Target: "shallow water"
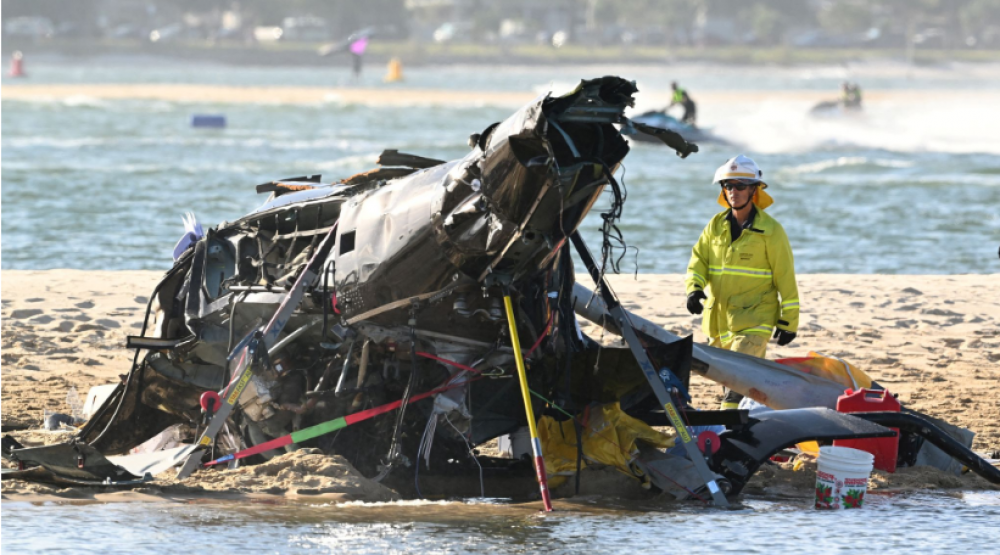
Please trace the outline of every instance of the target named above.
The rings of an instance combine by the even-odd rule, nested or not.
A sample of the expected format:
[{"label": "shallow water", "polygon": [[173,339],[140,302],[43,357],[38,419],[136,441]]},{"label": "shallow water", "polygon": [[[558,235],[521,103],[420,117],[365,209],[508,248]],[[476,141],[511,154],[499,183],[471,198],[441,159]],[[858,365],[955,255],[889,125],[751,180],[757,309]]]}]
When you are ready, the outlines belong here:
[{"label": "shallow water", "polygon": [[[619,175],[630,193],[621,226],[628,244],[639,248],[638,272],[683,273],[692,244],[711,215],[720,210],[710,180],[716,166],[740,150],[755,157],[763,169],[777,203],[769,210],[790,234],[798,272],[869,273],[991,273],[1000,271],[1000,78],[976,65],[913,70],[898,68],[724,68],[703,66],[663,67],[474,68],[460,67],[408,69],[406,86],[467,91],[473,101],[477,90],[537,90],[566,86],[580,78],[615,73],[638,79],[641,90],[663,90],[674,77],[694,91],[748,90],[748,99],[700,107],[701,123],[742,146],[702,145],[702,152],[682,161],[664,148],[636,145]],[[310,105],[185,103],[76,97],[63,100],[2,101],[2,268],[167,269],[173,245],[182,232],[181,214],[192,209],[208,226],[239,217],[264,201],[252,191],[256,184],[294,175],[322,173],[327,182],[370,168],[384,147],[450,160],[465,153],[467,136],[508,115],[512,107],[477,105],[416,107],[329,103]],[[234,68],[205,65],[133,65],[108,63],[101,66],[31,65],[30,83],[186,82],[259,85],[321,86],[350,84],[340,68]],[[809,101],[768,100],[761,90],[834,90],[844,77],[859,78],[871,89],[925,91],[927,102],[872,103],[861,118],[818,120],[807,117]],[[187,125],[192,113],[225,113],[230,126],[224,130],[195,130]],[[948,91],[971,91],[997,100],[973,106],[948,100]],[[582,229],[593,245],[598,239],[600,202]],[[383,87],[371,72],[358,84]],[[623,272],[636,268],[631,252]]]},{"label": "shallow water", "polygon": [[691,504],[665,508],[625,509],[607,501],[557,503],[556,513],[539,514],[537,504],[413,502],[311,506],[234,503],[192,504],[126,503],[76,505],[45,503],[4,502],[1,509],[3,553],[126,553],[203,552],[216,554],[275,553],[624,553],[811,553],[946,554],[994,552],[1000,537],[1000,492],[951,494],[869,495],[863,510],[830,512],[813,511],[805,500],[781,500],[747,497],[737,510],[722,511]]}]

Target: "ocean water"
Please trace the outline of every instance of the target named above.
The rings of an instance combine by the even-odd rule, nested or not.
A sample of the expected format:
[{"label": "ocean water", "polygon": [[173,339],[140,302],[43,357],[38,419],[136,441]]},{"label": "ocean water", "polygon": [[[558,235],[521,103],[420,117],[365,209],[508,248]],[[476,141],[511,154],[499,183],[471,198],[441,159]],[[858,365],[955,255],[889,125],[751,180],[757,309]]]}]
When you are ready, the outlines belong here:
[{"label": "ocean water", "polygon": [[[578,80],[613,73],[636,79],[641,91],[663,91],[674,78],[693,92],[726,93],[729,100],[700,103],[699,123],[735,145],[702,144],[702,151],[682,161],[664,147],[636,144],[619,174],[629,193],[620,227],[631,250],[622,267],[623,272],[681,273],[702,227],[719,209],[710,176],[723,161],[741,151],[757,159],[777,203],[767,210],[781,222],[791,238],[798,272],[942,274],[1000,272],[1000,86],[998,66],[950,66],[915,69],[889,64],[850,67],[752,68],[702,66],[513,68],[429,67],[406,69],[407,82],[395,90],[404,96],[408,87],[457,90],[473,101],[457,105],[409,106],[330,102],[303,105],[265,102],[245,104],[96,99],[84,96],[2,101],[2,259],[3,269],[168,269],[172,247],[182,233],[181,214],[192,210],[206,226],[238,218],[265,200],[253,192],[256,184],[294,175],[321,173],[328,183],[374,166],[375,158],[385,147],[448,160],[465,154],[467,136],[512,113],[512,107],[475,103],[476,90],[564,90]],[[54,61],[31,64],[28,83],[191,83],[236,85],[351,86],[346,68],[264,68],[107,60],[83,66]],[[769,92],[828,90],[833,98],[840,80],[859,80],[874,99],[860,117],[817,119],[807,116],[811,101]],[[229,124],[224,130],[192,129],[188,122],[193,113],[225,113]],[[600,202],[582,230],[593,245],[597,243]],[[380,88],[380,68],[371,68],[357,85]],[[640,94],[638,109],[652,107]],[[21,84],[4,78],[4,89]],[[961,102],[971,92],[976,102]]]},{"label": "ocean water", "polygon": [[558,503],[554,513],[538,513],[539,504],[512,505],[501,502],[415,502],[331,505],[228,503],[148,503],[72,504],[5,502],[1,510],[4,554],[62,553],[143,554],[203,551],[215,554],[286,554],[491,553],[605,553],[609,554],[664,553],[812,554],[875,553],[882,555],[993,553],[1000,538],[1000,495],[993,492],[951,495],[868,495],[863,510],[828,512],[809,509],[809,500],[746,498],[740,506],[727,512],[698,505],[627,507],[608,499]]}]

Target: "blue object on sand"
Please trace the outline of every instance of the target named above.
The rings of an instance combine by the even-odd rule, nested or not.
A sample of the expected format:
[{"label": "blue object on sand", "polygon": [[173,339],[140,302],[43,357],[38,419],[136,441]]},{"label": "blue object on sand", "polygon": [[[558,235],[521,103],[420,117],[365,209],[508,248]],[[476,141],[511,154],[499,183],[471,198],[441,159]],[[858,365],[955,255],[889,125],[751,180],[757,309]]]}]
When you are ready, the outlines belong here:
[{"label": "blue object on sand", "polygon": [[197,128],[222,128],[226,127],[226,119],[224,115],[212,114],[196,114],[191,116],[191,126]]}]

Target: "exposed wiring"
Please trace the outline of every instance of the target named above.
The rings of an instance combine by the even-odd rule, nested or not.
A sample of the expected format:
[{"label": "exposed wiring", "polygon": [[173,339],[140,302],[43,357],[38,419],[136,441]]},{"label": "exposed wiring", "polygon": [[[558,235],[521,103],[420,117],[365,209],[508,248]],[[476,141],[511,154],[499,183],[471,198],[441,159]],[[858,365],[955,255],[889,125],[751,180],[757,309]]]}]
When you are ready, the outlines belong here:
[{"label": "exposed wiring", "polygon": [[[118,416],[122,407],[134,374],[136,373],[139,367],[138,361],[140,353],[143,349],[136,349],[130,370],[127,376],[114,412],[105,427],[95,439],[88,444],[92,446],[101,440],[114,423]],[[157,296],[161,287],[178,271],[182,268],[190,268],[186,264],[175,263],[175,265],[169,270],[161,281],[157,284],[148,300],[142,327],[140,332],[139,337],[145,337],[147,329],[153,301]],[[92,417],[91,421],[96,422],[99,418],[103,417],[105,410],[101,410],[98,414]],[[80,431],[78,437],[82,437],[84,433],[89,431],[89,426]]]},{"label": "exposed wiring", "polygon": [[[417,494],[419,498],[424,498],[420,490],[419,481],[420,459],[423,453],[429,449],[427,438],[429,432],[433,435],[433,429],[436,429],[436,423],[437,413],[432,411],[424,430],[419,444],[415,462],[415,470],[414,483]],[[426,462],[429,470],[429,453]]]},{"label": "exposed wiring", "polygon": [[392,438],[388,455],[387,466],[391,466],[398,453],[398,443],[405,413],[408,404],[417,380],[417,375],[419,368],[415,347],[416,339],[415,328],[411,325],[410,333],[411,372],[403,395],[401,408],[397,415]]},{"label": "exposed wiring", "polygon": [[[608,181],[611,186],[612,202],[609,211],[600,214],[603,222],[601,229],[602,236],[601,259],[601,276],[605,276],[608,266],[615,274],[620,273],[620,264],[630,249],[635,251],[635,273],[637,277],[638,261],[638,247],[628,245],[625,241],[622,233],[616,224],[622,217],[624,205],[627,198],[627,190],[624,186],[624,181],[619,182],[615,177],[610,167],[602,160],[598,159],[603,168]],[[622,165],[622,175],[624,180],[625,166]],[[621,254],[616,256],[615,251],[621,248]]]},{"label": "exposed wiring", "polygon": [[447,414],[443,414],[445,420],[462,438],[465,443],[472,458],[477,465],[479,470],[479,475],[481,491],[481,497],[486,498],[485,493],[483,473],[482,467],[477,458],[473,452],[473,447],[466,437],[464,433],[460,431],[448,417]]}]

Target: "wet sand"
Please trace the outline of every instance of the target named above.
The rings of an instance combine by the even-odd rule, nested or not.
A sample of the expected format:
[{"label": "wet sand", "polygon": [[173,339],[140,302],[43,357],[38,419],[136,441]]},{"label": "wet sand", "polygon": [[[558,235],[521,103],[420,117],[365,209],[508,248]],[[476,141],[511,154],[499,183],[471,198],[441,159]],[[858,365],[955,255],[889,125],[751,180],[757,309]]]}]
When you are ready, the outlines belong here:
[{"label": "wet sand", "polygon": [[[473,105],[522,106],[538,96],[538,91],[467,91],[407,88],[393,85],[367,88],[197,85],[193,84],[49,84],[43,85],[12,83],[4,86],[0,94],[3,100],[41,101],[86,98],[109,100],[135,99],[193,103],[264,103],[295,104],[338,103],[387,106]],[[901,103],[926,105],[941,101],[991,103],[995,100],[995,94],[980,91],[928,90],[865,90],[865,103]],[[817,102],[836,98],[838,91],[785,90],[781,91],[700,91],[697,96],[698,102],[707,104],[762,101]],[[666,105],[670,99],[669,91],[647,91],[638,93],[643,105]]]},{"label": "wet sand", "polygon": [[[1000,280],[997,275],[915,276],[850,275],[800,275],[802,317],[798,340],[783,348],[771,343],[768,358],[798,357],[815,350],[847,359],[898,395],[903,405],[976,431],[973,448],[980,452],[1000,449],[1000,407],[996,392],[1000,382]],[[64,441],[70,433],[40,431],[43,411],[68,412],[67,393],[74,386],[82,400],[91,386],[113,383],[130,368],[132,353],[124,348],[126,335],[139,335],[148,297],[162,274],[150,271],[6,270],[0,272],[2,291],[2,428],[28,446]],[[385,499],[393,496],[361,478],[344,460],[305,451],[283,456],[281,462],[222,473],[201,472],[182,484],[164,480],[134,493],[137,497],[272,495],[314,499]],[[682,275],[640,275],[637,281],[630,276],[613,276],[612,283],[628,308],[678,334],[695,333],[695,341],[703,341],[699,317],[689,315],[684,308]],[[877,472],[871,486],[892,491],[926,487],[939,488],[989,489],[994,487],[975,476],[952,477],[930,468],[903,469],[893,475]],[[20,482],[3,482],[3,499],[52,495],[65,499],[104,499],[109,492],[77,488],[65,490]],[[750,483],[754,491],[808,490],[813,473],[777,468]],[[691,384],[696,406],[716,407],[721,397],[721,387],[695,376]],[[586,325],[585,331],[598,338],[601,331]]]}]

